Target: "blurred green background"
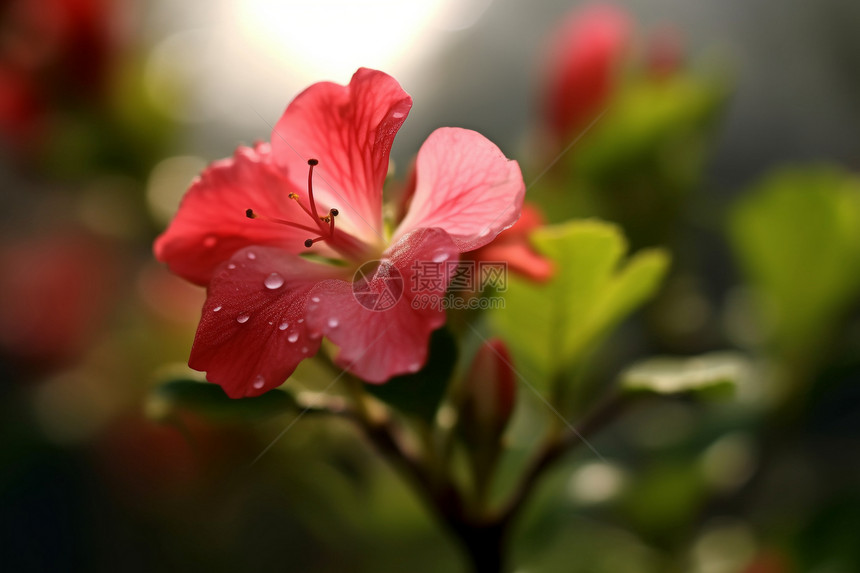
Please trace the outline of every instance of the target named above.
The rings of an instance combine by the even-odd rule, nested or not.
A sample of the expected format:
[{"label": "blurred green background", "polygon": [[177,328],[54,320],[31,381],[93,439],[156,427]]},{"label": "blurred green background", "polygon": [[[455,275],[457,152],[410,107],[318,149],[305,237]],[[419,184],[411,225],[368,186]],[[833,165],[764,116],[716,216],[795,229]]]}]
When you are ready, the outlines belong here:
[{"label": "blurred green background", "polygon": [[[690,380],[702,367],[685,359],[704,355],[708,368],[732,368],[733,397],[671,396],[645,402],[614,421],[592,439],[601,459],[585,448],[561,460],[540,484],[510,547],[515,571],[760,573],[860,571],[856,533],[860,527],[860,240],[860,4],[844,0],[775,2],[646,0],[614,3],[628,13],[630,28],[613,69],[615,82],[571,132],[554,134],[546,118],[546,78],[555,63],[549,40],[576,2],[495,0],[388,2],[4,0],[0,8],[0,569],[11,571],[285,570],[290,571],[466,571],[457,547],[398,476],[346,423],[283,412],[282,408],[225,409],[222,401],[189,407],[160,383],[193,375],[185,365],[205,292],[170,275],[151,255],[151,242],[171,219],[190,180],[211,161],[230,155],[238,144],[265,140],[290,98],[315,80],[346,82],[358,66],[379,68],[395,76],[416,102],[391,154],[400,179],[426,135],[442,124],[476,129],[521,163],[531,200],[551,223],[594,215],[620,224],[632,252],[660,245],[672,253],[673,265],[656,298],[613,332],[570,384],[572,421],[614,380]],[[527,455],[545,405],[522,386],[499,489]],[[516,363],[536,385],[554,360],[510,339]],[[322,388],[333,374],[309,363],[288,383],[295,388]],[[522,319],[510,314],[487,321],[502,334],[516,330]],[[639,371],[625,368],[653,354],[674,357]],[[511,308],[529,296],[526,288],[510,295]]]}]

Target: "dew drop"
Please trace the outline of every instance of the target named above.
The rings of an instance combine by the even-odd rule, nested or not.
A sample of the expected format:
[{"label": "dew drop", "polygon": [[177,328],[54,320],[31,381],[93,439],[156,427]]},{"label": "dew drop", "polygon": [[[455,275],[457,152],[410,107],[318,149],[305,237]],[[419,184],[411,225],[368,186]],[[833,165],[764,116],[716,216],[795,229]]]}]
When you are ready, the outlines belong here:
[{"label": "dew drop", "polygon": [[311,298],[311,301],[316,303],[320,302],[320,298],[316,296],[315,296]]},{"label": "dew drop", "polygon": [[208,248],[212,248],[217,244],[217,240],[215,236],[210,235],[204,238],[203,243],[204,247]]},{"label": "dew drop", "polygon": [[256,254],[253,252],[248,252],[247,254],[247,258],[250,260],[255,260],[256,258]]},{"label": "dew drop", "polygon": [[306,347],[302,347],[301,351],[302,353],[307,354],[309,349],[305,346]]},{"label": "dew drop", "polygon": [[280,288],[284,284],[284,280],[282,276],[277,273],[272,273],[266,277],[264,281],[264,286],[267,288],[272,290]]},{"label": "dew drop", "polygon": [[289,325],[288,322],[284,321],[278,326],[279,330],[281,330],[282,331],[287,329]]},{"label": "dew drop", "polygon": [[299,324],[304,322],[304,319],[302,318],[297,321]]},{"label": "dew drop", "polygon": [[394,112],[392,115],[393,118],[398,119],[403,118],[405,114],[401,112]]},{"label": "dew drop", "polygon": [[339,319],[338,319],[334,317],[328,319],[328,326],[332,328],[336,328],[339,324]]},{"label": "dew drop", "polygon": [[433,257],[432,261],[435,263],[440,263],[445,261],[449,258],[449,254],[445,252],[439,252]]},{"label": "dew drop", "polygon": [[233,263],[229,263],[227,267],[228,269],[232,270],[236,268],[236,265]]},{"label": "dew drop", "polygon": [[273,325],[273,321],[268,321],[268,323],[269,325]]},{"label": "dew drop", "polygon": [[293,343],[297,341],[299,337],[299,335],[297,332],[293,332],[289,334],[288,339],[289,342]]},{"label": "dew drop", "polygon": [[250,318],[249,314],[245,313],[239,315],[236,319],[238,323],[242,324],[246,323],[249,319]]},{"label": "dew drop", "polygon": [[421,367],[421,363],[415,362],[409,365],[408,369],[409,371],[414,373],[419,371]]},{"label": "dew drop", "polygon": [[223,308],[221,307],[223,306],[219,305],[213,308],[213,312],[218,312]]},{"label": "dew drop", "polygon": [[265,384],[265,380],[262,375],[258,375],[252,384],[254,389],[262,389]]}]

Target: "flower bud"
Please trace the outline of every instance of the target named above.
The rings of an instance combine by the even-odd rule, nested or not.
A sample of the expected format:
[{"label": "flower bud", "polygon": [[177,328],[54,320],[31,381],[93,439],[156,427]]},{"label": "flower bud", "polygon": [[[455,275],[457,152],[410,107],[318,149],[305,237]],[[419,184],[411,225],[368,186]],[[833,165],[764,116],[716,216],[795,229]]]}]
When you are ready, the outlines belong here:
[{"label": "flower bud", "polygon": [[509,352],[504,342],[499,339],[492,339],[482,346],[477,352],[463,386],[463,400],[461,408],[461,435],[471,447],[493,449],[497,444],[510,418],[514,408],[516,395],[516,385]]},{"label": "flower bud", "polygon": [[632,23],[627,13],[621,9],[608,4],[594,4],[574,11],[563,21],[550,43],[545,62],[544,110],[548,127],[562,141],[567,141],[596,117],[614,90],[618,71],[625,58],[627,48],[632,35]]}]

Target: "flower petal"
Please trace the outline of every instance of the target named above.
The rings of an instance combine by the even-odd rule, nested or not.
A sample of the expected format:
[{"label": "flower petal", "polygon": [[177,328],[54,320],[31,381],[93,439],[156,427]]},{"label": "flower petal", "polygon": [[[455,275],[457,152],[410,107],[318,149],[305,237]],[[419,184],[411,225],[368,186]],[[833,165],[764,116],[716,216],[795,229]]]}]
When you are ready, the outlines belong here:
[{"label": "flower petal", "polygon": [[305,307],[308,294],[319,281],[337,276],[339,269],[311,262],[274,248],[250,247],[237,252],[228,263],[218,268],[209,286],[208,293],[188,363],[194,369],[207,372],[207,379],[222,386],[231,398],[259,395],[283,383],[303,359],[314,355],[319,350],[320,334],[309,329],[304,321]]},{"label": "flower petal", "polygon": [[550,279],[554,273],[554,268],[552,262],[535,251],[526,240],[518,241],[511,240],[491,243],[481,249],[479,255],[475,260],[485,262],[503,262],[507,264],[507,269],[514,273],[521,275],[535,282],[543,282]]},{"label": "flower petal", "polygon": [[519,216],[526,187],[517,161],[507,160],[497,146],[476,132],[457,128],[439,128],[430,135],[419,151],[416,163],[415,188],[407,214],[395,234],[395,240],[418,228],[437,227],[447,231],[461,252],[469,251],[489,243],[503,230],[511,226]]},{"label": "flower petal", "polygon": [[173,272],[196,284],[205,285],[212,276],[216,266],[230,258],[237,250],[250,245],[274,245],[295,253],[305,250],[304,241],[314,235],[308,231],[259,219],[252,220],[246,217],[246,209],[252,209],[259,214],[307,225],[313,222],[288,196],[291,187],[282,170],[268,161],[268,146],[261,146],[257,149],[239,148],[231,158],[213,162],[192,184],[182,201],[178,213],[168,228],[155,242],[154,251],[157,259],[166,263]]},{"label": "flower petal", "polygon": [[[381,383],[396,375],[418,371],[426,362],[430,333],[445,323],[445,313],[441,303],[457,259],[458,251],[450,237],[441,229],[420,229],[402,238],[391,248],[374,273],[353,283],[336,280],[321,281],[313,290],[307,309],[307,319],[313,329],[320,331],[340,347],[335,363],[368,382]],[[384,298],[386,294],[393,294],[391,299]]]},{"label": "flower petal", "polygon": [[519,220],[511,227],[503,232],[491,243],[469,253],[465,257],[476,261],[491,262],[504,262],[509,270],[538,282],[546,281],[553,275],[554,269],[552,261],[537,252],[530,243],[530,235],[532,231],[543,225],[543,218],[539,210],[528,203],[524,203]]},{"label": "flower petal", "polygon": [[388,170],[390,149],[396,134],[411,109],[412,99],[391,76],[378,71],[362,68],[355,73],[347,87],[326,81],[312,85],[294,99],[274,128],[271,140],[274,158],[287,167],[288,175],[296,186],[304,190],[307,185],[307,161],[312,158],[320,160],[315,169],[314,190],[316,201],[325,210],[336,207],[339,211],[338,225],[344,230],[368,243],[380,243],[382,239],[382,189]]}]

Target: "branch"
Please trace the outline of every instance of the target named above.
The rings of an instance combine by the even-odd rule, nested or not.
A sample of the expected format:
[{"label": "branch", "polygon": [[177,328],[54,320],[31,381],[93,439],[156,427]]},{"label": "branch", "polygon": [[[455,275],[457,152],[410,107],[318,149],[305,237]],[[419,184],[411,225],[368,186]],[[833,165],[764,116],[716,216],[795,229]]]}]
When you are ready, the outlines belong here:
[{"label": "branch", "polygon": [[608,398],[587,418],[579,425],[576,432],[569,431],[551,436],[533,458],[507,504],[501,509],[498,519],[504,522],[513,521],[524,506],[528,498],[534,490],[537,482],[548,468],[564,455],[603,427],[609,422],[617,417],[619,413],[631,404],[630,397],[615,393]]}]

